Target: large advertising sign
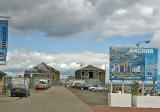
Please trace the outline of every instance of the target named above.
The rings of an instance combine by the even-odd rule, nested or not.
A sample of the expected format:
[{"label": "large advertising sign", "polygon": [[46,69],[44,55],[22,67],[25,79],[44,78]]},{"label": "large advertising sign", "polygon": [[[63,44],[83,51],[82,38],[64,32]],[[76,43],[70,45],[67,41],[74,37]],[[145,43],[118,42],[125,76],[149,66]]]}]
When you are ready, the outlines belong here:
[{"label": "large advertising sign", "polygon": [[7,53],[8,39],[8,20],[0,20],[0,61],[4,61],[5,62],[6,61]]},{"label": "large advertising sign", "polygon": [[143,80],[152,81],[157,80],[158,68],[158,49],[156,48],[137,48],[119,47],[110,47],[110,80]]},{"label": "large advertising sign", "polygon": [[157,75],[157,91],[160,92],[160,75]]}]

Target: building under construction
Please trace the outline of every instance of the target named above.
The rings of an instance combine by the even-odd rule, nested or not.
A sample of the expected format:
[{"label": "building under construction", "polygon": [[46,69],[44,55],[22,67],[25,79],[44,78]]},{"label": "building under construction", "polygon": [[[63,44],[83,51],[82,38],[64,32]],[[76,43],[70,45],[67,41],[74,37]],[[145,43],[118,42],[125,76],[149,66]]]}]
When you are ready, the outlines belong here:
[{"label": "building under construction", "polygon": [[26,70],[25,69],[24,77],[27,78],[40,78],[51,79],[53,83],[55,83],[59,81],[60,77],[60,71],[57,70],[49,66],[44,63],[42,63],[34,67],[30,68]]},{"label": "building under construction", "polygon": [[91,65],[89,65],[81,69],[75,71],[75,79],[90,79],[91,81],[91,79],[95,80],[95,79],[99,81],[102,86],[105,86],[105,70],[101,69]]}]

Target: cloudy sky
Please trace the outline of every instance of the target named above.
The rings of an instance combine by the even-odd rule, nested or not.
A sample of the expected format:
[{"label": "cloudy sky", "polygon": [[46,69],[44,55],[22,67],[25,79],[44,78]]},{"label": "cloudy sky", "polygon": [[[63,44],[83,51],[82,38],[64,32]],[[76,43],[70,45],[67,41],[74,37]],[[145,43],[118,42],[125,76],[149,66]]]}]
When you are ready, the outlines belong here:
[{"label": "cloudy sky", "polygon": [[75,70],[81,67],[75,62],[81,62],[85,66],[91,64],[104,69],[105,60],[107,60],[107,67],[108,65],[109,46],[134,46],[138,41],[147,40],[151,40],[151,43],[147,45],[143,44],[139,47],[160,47],[160,6],[159,8],[160,0],[33,0],[0,0],[0,16],[7,16],[11,17],[9,20],[9,33],[7,65],[1,65],[1,70],[8,73],[8,75],[15,76],[24,73],[24,70],[31,67],[44,62],[61,71],[61,75],[73,75]]}]

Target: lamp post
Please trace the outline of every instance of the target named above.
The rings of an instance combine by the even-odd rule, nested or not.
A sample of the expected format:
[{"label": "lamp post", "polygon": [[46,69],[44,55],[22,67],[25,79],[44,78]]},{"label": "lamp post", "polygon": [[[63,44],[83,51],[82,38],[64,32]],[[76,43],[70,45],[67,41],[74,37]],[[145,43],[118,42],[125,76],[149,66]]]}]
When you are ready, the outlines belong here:
[{"label": "lamp post", "polygon": [[83,64],[79,62],[76,63],[79,64],[81,66],[80,77],[82,80],[82,68]]},{"label": "lamp post", "polygon": [[147,41],[140,41],[136,43],[136,46],[139,48],[140,43],[146,42],[144,43],[150,43],[150,40],[145,40]]},{"label": "lamp post", "polygon": [[[147,41],[140,41],[136,43],[136,45],[139,49],[140,44],[144,42],[145,43],[150,43],[150,40],[145,40]],[[142,94],[144,97],[144,81],[142,81]],[[155,81],[154,82],[155,84]]]}]

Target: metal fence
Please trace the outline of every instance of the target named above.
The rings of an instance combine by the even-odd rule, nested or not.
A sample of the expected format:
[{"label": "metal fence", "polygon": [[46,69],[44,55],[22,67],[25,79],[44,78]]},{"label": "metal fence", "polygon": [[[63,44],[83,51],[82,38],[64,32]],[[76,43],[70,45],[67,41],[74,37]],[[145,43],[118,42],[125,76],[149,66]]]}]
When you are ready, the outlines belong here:
[{"label": "metal fence", "polygon": [[2,86],[0,84],[0,94],[6,94],[10,92],[11,87],[14,87],[15,84],[25,84],[32,89],[34,89],[37,84],[38,84],[40,79],[44,79],[44,77],[33,77],[29,78],[21,77],[5,77],[3,84],[4,83]]}]

